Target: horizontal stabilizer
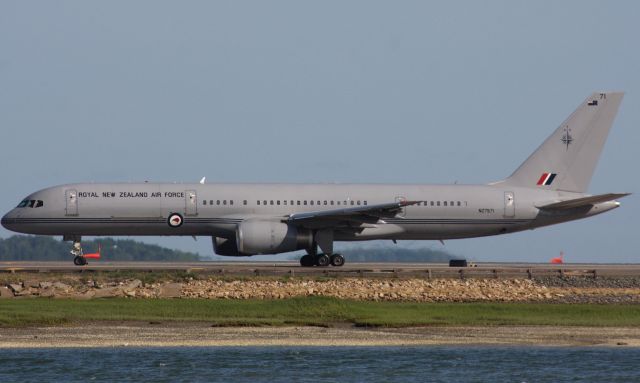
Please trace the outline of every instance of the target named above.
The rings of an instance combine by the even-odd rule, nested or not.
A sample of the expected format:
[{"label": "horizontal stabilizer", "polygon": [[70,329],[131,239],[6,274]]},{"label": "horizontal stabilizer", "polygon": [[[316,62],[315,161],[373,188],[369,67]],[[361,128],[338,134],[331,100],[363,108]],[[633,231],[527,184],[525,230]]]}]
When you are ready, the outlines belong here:
[{"label": "horizontal stabilizer", "polygon": [[563,201],[549,204],[548,205],[538,206],[539,209],[548,210],[564,210],[588,206],[610,201],[630,195],[631,193],[610,193],[606,194],[585,197],[568,200]]}]

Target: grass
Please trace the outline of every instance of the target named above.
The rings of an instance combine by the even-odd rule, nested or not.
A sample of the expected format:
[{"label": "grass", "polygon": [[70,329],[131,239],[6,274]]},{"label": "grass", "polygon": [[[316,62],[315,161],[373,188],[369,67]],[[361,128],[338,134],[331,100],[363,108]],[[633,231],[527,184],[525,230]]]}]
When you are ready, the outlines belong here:
[{"label": "grass", "polygon": [[331,326],[343,323],[359,326],[381,326],[394,327],[440,325],[509,325],[576,326],[640,326],[640,305],[535,304],[531,303],[428,303],[349,301],[323,297],[305,297],[280,300],[216,300],[124,299],[120,298],[88,300],[17,299],[0,301],[0,326],[7,327],[38,325],[61,325],[92,321],[130,321],[171,322],[190,321],[207,322],[217,326],[273,326],[298,325]]}]

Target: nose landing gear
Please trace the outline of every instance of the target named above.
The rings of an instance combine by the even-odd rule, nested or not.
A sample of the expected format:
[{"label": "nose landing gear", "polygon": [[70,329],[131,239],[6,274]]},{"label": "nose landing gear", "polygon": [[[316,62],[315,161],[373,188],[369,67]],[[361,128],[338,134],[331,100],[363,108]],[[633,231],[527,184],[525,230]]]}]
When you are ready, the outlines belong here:
[{"label": "nose landing gear", "polygon": [[89,264],[87,260],[84,256],[83,251],[81,245],[80,238],[78,238],[74,240],[73,246],[70,252],[74,257],[73,263],[77,266],[81,266]]}]

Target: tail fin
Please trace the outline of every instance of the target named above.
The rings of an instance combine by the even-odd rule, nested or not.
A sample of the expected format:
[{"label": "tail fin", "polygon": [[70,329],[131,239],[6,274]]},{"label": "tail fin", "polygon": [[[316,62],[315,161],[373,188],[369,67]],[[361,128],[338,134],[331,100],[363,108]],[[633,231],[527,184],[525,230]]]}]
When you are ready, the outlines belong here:
[{"label": "tail fin", "polygon": [[598,92],[590,95],[544,142],[504,183],[509,185],[578,192],[586,192],[590,182],[598,160],[624,94],[620,92]]}]

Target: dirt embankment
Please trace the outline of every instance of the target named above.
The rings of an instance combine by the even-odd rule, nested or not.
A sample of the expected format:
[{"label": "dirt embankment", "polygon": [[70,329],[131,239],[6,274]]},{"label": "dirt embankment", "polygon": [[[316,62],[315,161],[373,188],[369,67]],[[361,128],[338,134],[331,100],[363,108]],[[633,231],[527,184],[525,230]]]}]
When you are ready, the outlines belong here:
[{"label": "dirt embankment", "polygon": [[464,302],[485,301],[508,302],[557,302],[580,303],[640,303],[640,278],[614,279],[574,277],[555,277],[542,279],[472,279],[466,280],[444,279],[393,279],[347,278],[320,280],[300,279],[275,280],[271,279],[229,280],[215,279],[189,279],[178,282],[172,281],[145,283],[138,279],[127,279],[116,281],[98,281],[81,278],[65,278],[64,281],[25,279],[0,284],[0,297],[8,299],[38,297],[85,299],[112,297],[151,298],[257,299],[282,299],[294,297],[315,295],[336,297],[341,299],[428,302]]}]

